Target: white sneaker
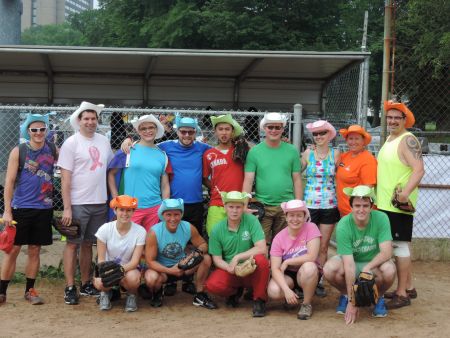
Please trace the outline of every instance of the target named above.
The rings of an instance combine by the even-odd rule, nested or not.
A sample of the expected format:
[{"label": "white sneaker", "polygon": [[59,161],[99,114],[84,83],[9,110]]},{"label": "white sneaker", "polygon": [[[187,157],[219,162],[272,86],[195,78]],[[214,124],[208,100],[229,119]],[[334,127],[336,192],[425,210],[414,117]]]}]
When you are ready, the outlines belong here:
[{"label": "white sneaker", "polygon": [[125,312],[134,312],[137,310],[136,295],[132,294],[128,294],[126,300],[125,308]]},{"label": "white sneaker", "polygon": [[110,300],[110,292],[102,292],[104,291],[100,292],[99,303],[99,308],[101,311],[105,311],[110,310],[112,306]]}]

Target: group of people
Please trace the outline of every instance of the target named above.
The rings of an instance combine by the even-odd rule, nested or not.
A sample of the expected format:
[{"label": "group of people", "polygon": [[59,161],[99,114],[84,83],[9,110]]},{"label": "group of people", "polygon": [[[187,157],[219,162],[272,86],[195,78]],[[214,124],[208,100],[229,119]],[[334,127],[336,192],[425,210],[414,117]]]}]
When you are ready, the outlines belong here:
[{"label": "group of people", "polygon": [[[360,126],[354,125],[339,131],[348,143],[349,151],[341,154],[329,145],[338,132],[328,121],[319,120],[306,126],[313,136],[315,143],[300,156],[296,147],[281,140],[287,121],[286,117],[278,113],[266,113],[259,125],[266,138],[248,150],[243,129],[231,115],[210,116],[218,144],[214,147],[196,140],[200,130],[196,119],[177,115],[174,121],[177,139],[156,143],[164,134],[164,125],[154,115],[144,115],[132,122],[139,138],[136,142],[126,137],[120,150],[113,154],[107,138],[95,132],[103,106],[84,102],[69,118],[75,134],[67,139],[59,150],[45,140],[49,117],[31,113],[21,127],[21,136],[29,141],[11,151],[6,178],[4,224],[18,228],[13,250],[5,255],[1,268],[0,305],[6,302],[6,293],[22,245],[28,245],[25,297],[31,304],[42,304],[43,300],[34,287],[39,265],[40,246],[52,244],[52,179],[55,166],[61,168],[61,185],[64,208],[61,222],[67,226],[76,218],[81,226],[78,238],[68,238],[63,255],[66,284],[64,298],[65,304],[78,305],[79,296],[99,296],[99,309],[110,310],[113,290],[104,287],[100,279],[92,276],[92,245],[97,244],[97,262],[113,260],[123,265],[125,275],[120,284],[127,294],[124,311],[132,312],[137,310],[136,296],[140,290],[154,307],[163,305],[163,298],[174,294],[180,279],[183,291],[193,294],[193,304],[210,309],[218,307],[209,294],[227,297],[227,305],[237,306],[245,289],[253,301],[253,317],[263,317],[267,299],[284,299],[287,304],[295,305],[304,297],[298,313],[298,319],[309,319],[312,314],[313,295],[325,297],[324,279],[341,292],[336,312],[344,313],[347,324],[355,321],[358,310],[349,299],[352,285],[359,272],[373,273],[381,295],[373,311],[375,317],[385,317],[388,309],[406,306],[417,294],[412,284],[410,246],[414,214],[397,208],[391,202],[394,190],[398,189],[398,201],[416,204],[418,184],[424,173],[420,144],[406,129],[414,124],[414,115],[403,103],[385,103],[387,125],[390,135],[380,151],[377,161],[365,148],[372,137]],[[184,271],[176,263],[194,248],[203,254],[203,261],[192,270]],[[250,276],[238,277],[235,273],[236,266],[249,258],[255,259],[256,269]],[[328,259],[328,246],[336,223],[337,256]],[[203,185],[209,189],[210,197],[207,220],[204,228]],[[263,204],[264,214],[259,220],[248,203],[255,200]],[[74,278],[78,255],[81,277],[79,293]],[[397,271],[398,284],[395,292],[385,293],[394,282]],[[108,215],[107,200],[115,215]],[[386,305],[383,298],[393,298]],[[306,180],[303,189],[302,172]],[[390,260],[393,252],[395,264]]]}]

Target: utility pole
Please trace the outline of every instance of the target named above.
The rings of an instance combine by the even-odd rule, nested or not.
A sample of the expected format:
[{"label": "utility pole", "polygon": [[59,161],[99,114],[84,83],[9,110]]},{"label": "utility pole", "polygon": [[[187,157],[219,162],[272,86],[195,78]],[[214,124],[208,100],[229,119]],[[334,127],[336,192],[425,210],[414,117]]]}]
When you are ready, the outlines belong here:
[{"label": "utility pole", "polygon": [[21,29],[21,24],[22,4],[21,0],[0,0],[0,45],[20,45]]}]

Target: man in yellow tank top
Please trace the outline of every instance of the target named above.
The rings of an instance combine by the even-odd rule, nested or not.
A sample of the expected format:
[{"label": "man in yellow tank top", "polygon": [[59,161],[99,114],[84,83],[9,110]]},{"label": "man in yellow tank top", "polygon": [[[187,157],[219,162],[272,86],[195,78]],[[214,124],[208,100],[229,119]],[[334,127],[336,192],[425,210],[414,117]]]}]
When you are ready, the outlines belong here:
[{"label": "man in yellow tank top", "polygon": [[402,103],[395,103],[387,100],[384,104],[385,114],[389,135],[385,143],[380,150],[378,157],[377,188],[377,205],[379,209],[387,214],[390,221],[398,278],[396,291],[385,294],[385,298],[392,298],[385,306],[390,310],[412,304],[410,299],[418,297],[416,291],[413,287],[411,274],[412,266],[410,251],[410,243],[412,238],[413,220],[413,213],[398,209],[392,203],[393,191],[399,186],[398,201],[402,203],[410,202],[415,208],[418,194],[418,186],[424,174],[424,167],[420,143],[414,135],[406,130],[415,124],[414,114]]}]

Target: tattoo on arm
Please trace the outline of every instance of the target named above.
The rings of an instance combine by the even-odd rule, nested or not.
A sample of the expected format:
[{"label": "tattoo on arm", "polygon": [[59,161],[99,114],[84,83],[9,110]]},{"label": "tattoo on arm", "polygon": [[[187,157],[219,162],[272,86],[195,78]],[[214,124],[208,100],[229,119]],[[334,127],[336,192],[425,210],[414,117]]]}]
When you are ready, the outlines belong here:
[{"label": "tattoo on arm", "polygon": [[406,144],[408,148],[409,152],[410,151],[414,158],[418,160],[422,158],[422,154],[420,142],[413,136],[407,136],[406,140]]}]

